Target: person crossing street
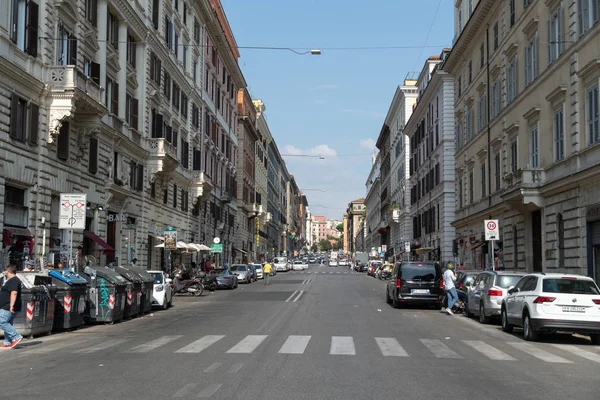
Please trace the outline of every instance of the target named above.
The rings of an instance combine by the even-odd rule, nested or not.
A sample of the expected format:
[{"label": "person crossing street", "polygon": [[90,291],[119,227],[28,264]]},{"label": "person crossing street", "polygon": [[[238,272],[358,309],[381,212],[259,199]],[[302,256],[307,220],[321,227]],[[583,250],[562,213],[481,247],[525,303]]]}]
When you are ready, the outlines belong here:
[{"label": "person crossing street", "polygon": [[267,261],[264,266],[263,268],[264,282],[265,285],[269,285],[270,281],[270,276],[272,269],[272,268],[271,264]]},{"label": "person crossing street", "polygon": [[0,290],[0,329],[4,331],[4,344],[0,347],[4,349],[13,348],[18,345],[23,338],[13,327],[13,322],[15,317],[21,310],[21,282],[16,275],[16,265],[7,265],[5,273],[4,282]]},{"label": "person crossing street", "polygon": [[447,301],[447,306],[446,311],[448,315],[453,315],[452,308],[458,299],[458,294],[457,294],[454,282],[456,281],[456,275],[454,271],[454,263],[448,263],[446,267],[446,271],[443,273],[444,289],[446,293]]}]

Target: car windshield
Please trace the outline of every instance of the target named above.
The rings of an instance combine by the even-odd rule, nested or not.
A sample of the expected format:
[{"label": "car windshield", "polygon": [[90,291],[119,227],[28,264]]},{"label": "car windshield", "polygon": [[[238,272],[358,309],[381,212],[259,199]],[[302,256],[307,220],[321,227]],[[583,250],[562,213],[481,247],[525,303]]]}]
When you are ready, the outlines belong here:
[{"label": "car windshield", "polygon": [[522,276],[518,275],[499,275],[496,280],[496,286],[506,289],[512,286],[515,286],[517,282],[521,279]]},{"label": "car windshield", "polygon": [[163,274],[161,273],[151,273],[152,277],[153,277],[155,285],[156,284],[162,284],[163,282]]},{"label": "car windshield", "polygon": [[257,270],[262,269],[262,265],[258,264],[254,264],[254,268]]},{"label": "car windshield", "polygon": [[294,264],[302,264],[302,261],[295,261]]},{"label": "car windshield", "polygon": [[585,279],[572,279],[556,278],[554,279],[548,278],[543,280],[543,292],[550,293],[577,294],[583,294],[596,295],[600,294],[600,291],[593,281]]},{"label": "car windshield", "polygon": [[287,259],[285,258],[275,258],[275,263],[286,263],[287,261]]},{"label": "car windshield", "polygon": [[234,265],[230,267],[231,271],[246,271],[247,269],[248,268],[244,265]]},{"label": "car windshield", "polygon": [[417,281],[422,282],[429,281],[435,281],[436,277],[436,267],[432,264],[420,264],[414,265],[406,264],[401,267],[400,271],[400,275],[401,279],[408,281]]}]

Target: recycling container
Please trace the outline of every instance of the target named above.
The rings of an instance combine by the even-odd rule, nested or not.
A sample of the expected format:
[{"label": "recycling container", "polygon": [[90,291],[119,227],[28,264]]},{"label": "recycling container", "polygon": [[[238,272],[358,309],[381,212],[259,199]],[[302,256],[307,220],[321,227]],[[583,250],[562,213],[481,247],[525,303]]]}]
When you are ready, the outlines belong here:
[{"label": "recycling container", "polygon": [[140,275],[140,277],[142,280],[142,289],[140,302],[141,304],[141,312],[146,313],[150,312],[152,308],[152,301],[154,289],[154,278],[147,271],[140,267],[134,266],[127,266],[126,268]]},{"label": "recycling container", "polygon": [[114,269],[117,272],[127,280],[129,284],[126,293],[126,303],[124,311],[124,318],[130,318],[139,315],[141,311],[141,304],[142,280],[140,275],[123,266],[115,266]]},{"label": "recycling container", "polygon": [[52,286],[52,281],[50,277],[41,275],[37,272],[18,272],[17,276],[21,281],[21,296],[22,306],[21,310],[16,316],[14,320],[13,325],[18,332],[23,336],[32,338],[44,334],[50,334],[53,329],[56,288]]},{"label": "recycling container", "polygon": [[87,289],[87,282],[85,278],[75,272],[71,269],[63,269],[61,270],[51,270],[47,273],[52,279],[52,283],[56,290],[54,313],[54,330],[59,331],[77,328],[83,324],[86,305]]},{"label": "recycling container", "polygon": [[87,300],[84,318],[85,321],[100,323],[113,323],[122,320],[126,301],[126,291],[127,281],[118,273],[113,269],[108,267],[94,266],[85,266],[83,276],[87,282]]}]

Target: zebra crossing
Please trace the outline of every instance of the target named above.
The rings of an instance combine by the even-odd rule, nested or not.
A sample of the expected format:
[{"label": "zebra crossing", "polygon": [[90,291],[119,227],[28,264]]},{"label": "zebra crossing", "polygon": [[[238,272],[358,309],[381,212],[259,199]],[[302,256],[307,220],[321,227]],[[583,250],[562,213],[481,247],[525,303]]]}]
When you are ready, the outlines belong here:
[{"label": "zebra crossing", "polygon": [[340,275],[365,275],[358,272],[350,271],[290,271],[287,273],[292,274],[312,274],[317,275],[321,274]]},{"label": "zebra crossing", "polygon": [[[557,344],[532,343],[516,341],[496,341],[489,343],[479,340],[444,340],[432,338],[423,338],[403,343],[394,337],[356,338],[352,336],[329,336],[326,342],[322,336],[316,337],[309,335],[290,335],[285,337],[251,334],[243,337],[230,335],[205,335],[188,341],[188,337],[181,335],[166,335],[141,343],[134,343],[135,338],[123,338],[111,339],[98,343],[90,343],[93,338],[66,341],[43,347],[27,350],[21,354],[45,354],[68,347],[70,353],[87,355],[106,352],[117,352],[135,355],[167,351],[181,356],[198,354],[207,351],[224,355],[248,355],[260,349],[283,355],[307,356],[325,353],[329,356],[354,356],[372,353],[376,356],[406,358],[468,359],[481,358],[497,361],[516,361],[533,360],[556,364],[572,364],[578,362],[589,362],[600,364],[600,346],[584,346]],[[206,372],[217,369],[222,364],[216,363],[207,368]],[[328,348],[324,347],[328,341]]]}]

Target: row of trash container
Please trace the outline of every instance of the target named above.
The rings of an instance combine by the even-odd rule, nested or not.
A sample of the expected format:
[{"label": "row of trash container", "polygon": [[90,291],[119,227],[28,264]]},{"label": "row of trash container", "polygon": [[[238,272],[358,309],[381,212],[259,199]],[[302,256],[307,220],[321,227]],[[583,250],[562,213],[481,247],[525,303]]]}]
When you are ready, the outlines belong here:
[{"label": "row of trash container", "polygon": [[17,276],[22,281],[22,310],[17,315],[14,321],[14,328],[24,336],[29,337],[76,328],[85,323],[112,323],[146,313],[151,310],[154,280],[152,276],[142,269],[134,266],[116,266],[112,267],[86,266],[81,275],[69,269],[51,270],[40,272],[18,272]]}]

